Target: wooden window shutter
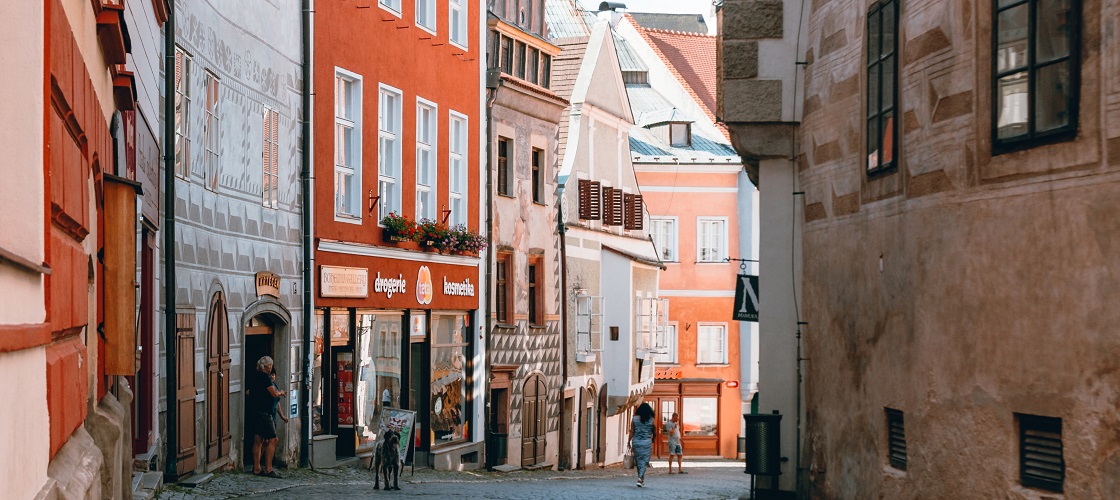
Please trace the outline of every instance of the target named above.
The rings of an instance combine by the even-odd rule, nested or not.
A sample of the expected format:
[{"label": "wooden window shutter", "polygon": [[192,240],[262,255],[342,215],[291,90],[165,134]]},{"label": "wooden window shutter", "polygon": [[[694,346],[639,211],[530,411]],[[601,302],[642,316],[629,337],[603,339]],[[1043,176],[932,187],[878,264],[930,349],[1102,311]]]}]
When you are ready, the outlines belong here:
[{"label": "wooden window shutter", "polygon": [[590,181],[590,215],[589,220],[598,220],[602,217],[601,183],[597,181]]},{"label": "wooden window shutter", "polygon": [[642,196],[634,194],[624,194],[625,218],[625,229],[630,230],[641,230],[643,227]]},{"label": "wooden window shutter", "polygon": [[195,355],[195,317],[193,313],[177,313],[176,317],[177,359],[177,390],[175,407],[178,431],[176,460],[177,464],[176,471],[180,474],[186,474],[194,471],[197,463],[197,448],[195,438]]},{"label": "wooden window shutter", "polygon": [[632,197],[633,219],[633,227],[630,229],[639,230],[644,230],[644,214],[643,195],[637,194]]},{"label": "wooden window shutter", "polygon": [[602,189],[602,199],[603,211],[602,216],[603,224],[607,226],[612,225],[614,220],[614,205],[612,202],[614,189],[610,187],[606,187]]},{"label": "wooden window shutter", "polygon": [[591,196],[590,192],[591,186],[591,181],[587,179],[579,179],[578,184],[578,191],[579,201],[578,205],[579,209],[579,213],[578,218],[586,220],[591,219]]},{"label": "wooden window shutter", "polygon": [[623,192],[621,189],[613,189],[613,195],[611,199],[612,206],[612,219],[611,224],[615,226],[623,226],[625,210]]}]

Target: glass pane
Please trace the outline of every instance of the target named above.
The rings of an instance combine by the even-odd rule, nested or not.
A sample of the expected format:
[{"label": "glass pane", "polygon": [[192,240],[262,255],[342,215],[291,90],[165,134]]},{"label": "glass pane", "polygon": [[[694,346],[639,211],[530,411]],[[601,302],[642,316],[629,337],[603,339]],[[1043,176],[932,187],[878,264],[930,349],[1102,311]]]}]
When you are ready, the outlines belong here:
[{"label": "glass pane", "polygon": [[1068,110],[1070,86],[1069,61],[1044,67],[1038,70],[1035,90],[1034,113],[1036,132],[1044,132],[1066,126],[1070,123],[1069,108]]},{"label": "glass pane", "polygon": [[867,116],[873,116],[877,114],[879,109],[880,95],[880,80],[881,64],[877,64],[869,69],[867,85],[868,85],[867,104]]},{"label": "glass pane", "polygon": [[1001,139],[1027,134],[1028,87],[1027,72],[1019,72],[1005,77],[998,80],[997,121],[997,137]]},{"label": "glass pane", "polygon": [[335,188],[336,200],[336,211],[339,213],[352,213],[351,193],[352,179],[352,174],[341,171],[336,171],[336,184]]},{"label": "glass pane", "polygon": [[867,131],[867,169],[870,170],[877,168],[879,165],[879,122],[878,117],[868,120]]},{"label": "glass pane", "polygon": [[892,2],[883,6],[882,11],[882,41],[881,54],[893,54],[895,42],[896,10],[896,3]]},{"label": "glass pane", "polygon": [[1072,33],[1070,0],[1051,0],[1037,3],[1035,48],[1036,52],[1036,63],[1044,63],[1070,55],[1070,38]]},{"label": "glass pane", "polygon": [[311,417],[313,433],[318,434],[326,431],[322,417],[323,413],[323,392],[325,388],[323,383],[324,375],[322,363],[322,355],[324,348],[325,315],[323,310],[316,309],[313,324],[314,347],[312,364],[311,368],[312,374],[310,398],[312,406]]},{"label": "glass pane", "polygon": [[343,124],[337,124],[336,141],[337,139],[336,151],[337,156],[336,163],[341,166],[353,166],[352,153],[353,129]]},{"label": "glass pane", "polygon": [[884,113],[880,118],[882,139],[881,146],[881,155],[882,159],[881,164],[886,165],[893,161],[894,123],[894,114],[893,110]]},{"label": "glass pane", "polygon": [[998,40],[997,71],[1000,72],[1025,66],[1027,62],[1026,56],[1028,27],[1028,4],[1023,4],[999,13],[997,26],[998,32]]},{"label": "glass pane", "polygon": [[882,84],[881,109],[884,110],[893,108],[896,77],[896,56],[892,55],[884,58],[881,66],[882,76]]},{"label": "glass pane", "polygon": [[880,35],[880,25],[881,19],[880,12],[877,10],[868,15],[868,36],[867,40],[868,50],[868,62],[871,63],[875,61],[879,58],[881,38]]},{"label": "glass pane", "polygon": [[697,398],[692,397],[683,399],[682,427],[685,436],[717,436],[718,420],[718,398],[713,397],[705,398]]}]

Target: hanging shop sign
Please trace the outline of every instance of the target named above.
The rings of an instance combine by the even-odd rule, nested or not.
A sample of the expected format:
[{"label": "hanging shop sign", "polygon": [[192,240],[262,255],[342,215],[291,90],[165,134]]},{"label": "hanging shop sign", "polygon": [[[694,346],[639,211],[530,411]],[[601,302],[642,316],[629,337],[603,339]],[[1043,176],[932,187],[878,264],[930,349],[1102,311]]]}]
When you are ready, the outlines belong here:
[{"label": "hanging shop sign", "polygon": [[266,271],[256,272],[256,292],[258,296],[271,296],[275,298],[279,298],[279,292],[281,279],[278,274]]},{"label": "hanging shop sign", "polygon": [[745,321],[758,322],[759,304],[759,277],[753,275],[739,274],[736,280],[733,319],[739,321]]},{"label": "hanging shop sign", "polygon": [[331,266],[320,266],[320,297],[363,298],[368,297],[368,270],[364,268],[358,268]]}]

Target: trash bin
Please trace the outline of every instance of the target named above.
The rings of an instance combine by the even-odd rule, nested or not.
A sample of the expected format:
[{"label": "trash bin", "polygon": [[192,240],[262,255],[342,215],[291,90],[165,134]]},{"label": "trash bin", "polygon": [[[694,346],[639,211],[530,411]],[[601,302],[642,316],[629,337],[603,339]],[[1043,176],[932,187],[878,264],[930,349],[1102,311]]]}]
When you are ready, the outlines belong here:
[{"label": "trash bin", "polygon": [[776,413],[772,414],[744,414],[745,424],[745,451],[745,472],[749,474],[775,476],[780,474],[780,423],[782,415]]}]

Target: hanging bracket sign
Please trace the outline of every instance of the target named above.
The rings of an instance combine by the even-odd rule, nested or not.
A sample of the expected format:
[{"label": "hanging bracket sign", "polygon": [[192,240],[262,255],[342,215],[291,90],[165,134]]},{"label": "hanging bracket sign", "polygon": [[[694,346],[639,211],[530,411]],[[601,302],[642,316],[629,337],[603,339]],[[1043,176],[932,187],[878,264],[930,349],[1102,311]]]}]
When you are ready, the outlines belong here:
[{"label": "hanging bracket sign", "polygon": [[745,321],[758,322],[759,302],[759,277],[754,275],[740,274],[736,280],[733,319],[739,321]]}]

